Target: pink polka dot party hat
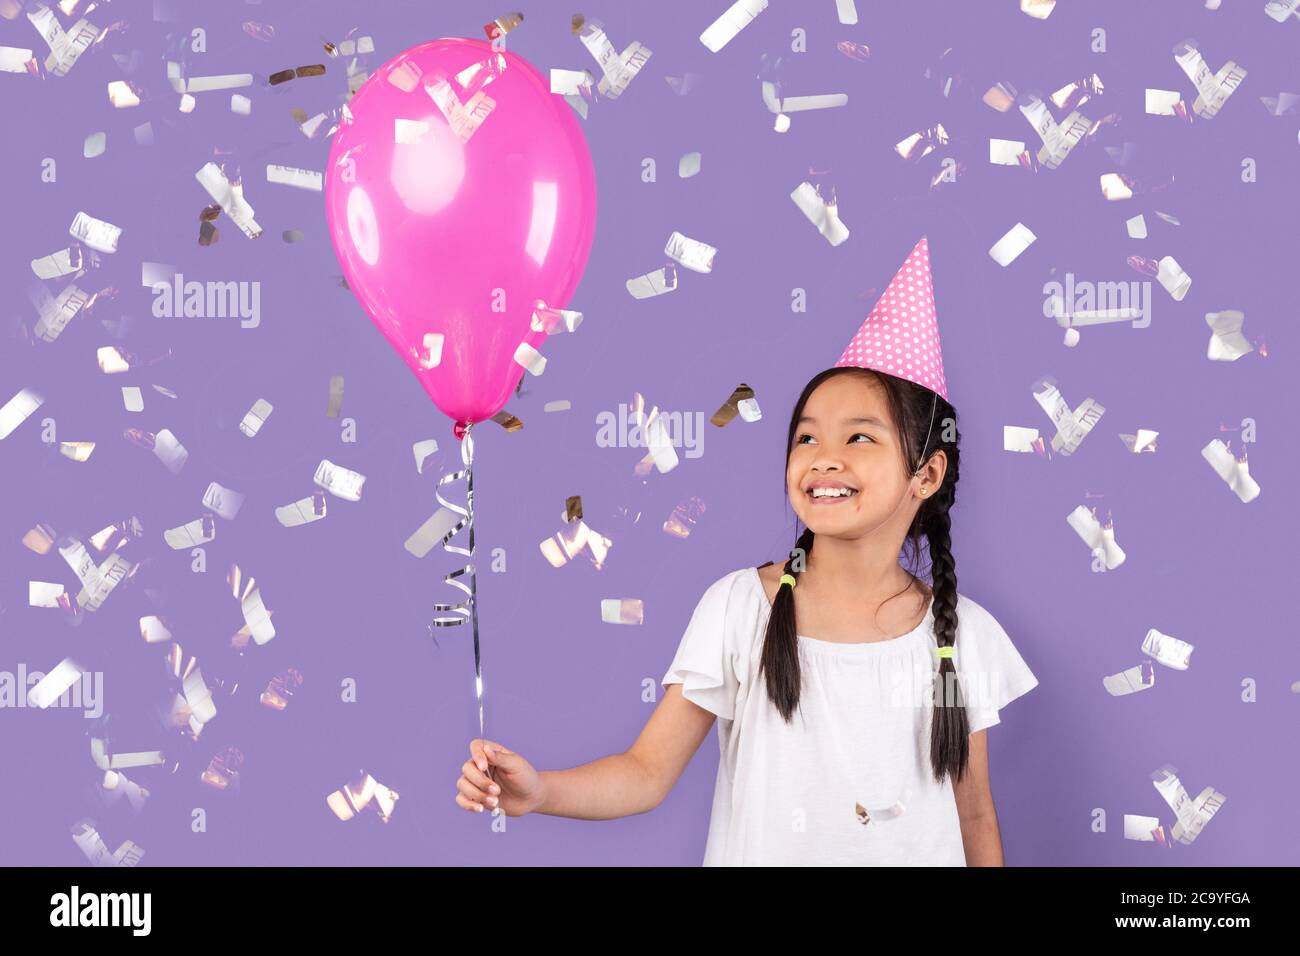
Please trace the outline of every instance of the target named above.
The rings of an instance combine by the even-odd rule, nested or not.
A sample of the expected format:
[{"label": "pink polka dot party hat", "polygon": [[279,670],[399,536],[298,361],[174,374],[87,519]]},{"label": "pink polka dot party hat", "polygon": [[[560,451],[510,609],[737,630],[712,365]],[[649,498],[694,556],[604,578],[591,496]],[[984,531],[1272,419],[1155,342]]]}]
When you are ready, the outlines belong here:
[{"label": "pink polka dot party hat", "polygon": [[928,388],[948,401],[933,294],[927,236],[923,236],[916,244],[836,363],[836,367],[853,366],[877,370]]}]

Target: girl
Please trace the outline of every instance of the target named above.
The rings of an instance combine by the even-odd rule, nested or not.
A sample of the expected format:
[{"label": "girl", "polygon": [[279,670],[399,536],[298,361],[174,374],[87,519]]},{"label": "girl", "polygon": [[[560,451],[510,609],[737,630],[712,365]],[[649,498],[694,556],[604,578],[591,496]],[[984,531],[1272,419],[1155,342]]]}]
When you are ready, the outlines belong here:
[{"label": "girl", "polygon": [[[930,289],[928,250],[923,237],[837,364],[811,379],[795,404],[787,438],[786,493],[804,529],[786,562],[734,570],[712,584],[701,598],[664,679],[665,695],[630,750],[568,770],[538,772],[522,756],[494,742],[475,739],[457,785],[457,804],[473,812],[499,808],[512,817],[532,812],[601,820],[649,811],[664,799],[717,719],[721,752],[704,865],[1003,865],[1000,838],[988,775],[986,729],[999,722],[1000,708],[1038,682],[991,613],[958,591],[949,528],[960,464],[955,409],[948,403]],[[930,586],[915,576],[922,537],[928,546]],[[905,544],[911,557],[909,571],[898,563]]]}]

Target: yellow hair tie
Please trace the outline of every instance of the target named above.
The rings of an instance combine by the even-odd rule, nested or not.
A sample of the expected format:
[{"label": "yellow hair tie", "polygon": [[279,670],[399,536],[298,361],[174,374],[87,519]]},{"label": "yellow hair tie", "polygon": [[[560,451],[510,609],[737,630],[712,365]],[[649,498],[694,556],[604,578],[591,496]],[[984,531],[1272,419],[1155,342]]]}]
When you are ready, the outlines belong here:
[{"label": "yellow hair tie", "polygon": [[939,658],[942,659],[948,658],[949,659],[953,658],[954,646],[942,646],[937,648]]},{"label": "yellow hair tie", "polygon": [[788,574],[783,574],[780,579],[779,586],[782,586],[788,583],[792,589],[797,584],[795,576]]}]

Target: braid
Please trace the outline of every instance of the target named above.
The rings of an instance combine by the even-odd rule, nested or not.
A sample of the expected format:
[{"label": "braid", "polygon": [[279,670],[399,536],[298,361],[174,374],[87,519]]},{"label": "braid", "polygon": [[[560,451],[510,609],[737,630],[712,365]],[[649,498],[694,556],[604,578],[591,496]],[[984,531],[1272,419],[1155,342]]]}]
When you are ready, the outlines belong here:
[{"label": "braid", "polygon": [[[950,529],[951,525],[950,510],[955,500],[956,468],[951,467],[938,493],[927,505],[921,522],[929,549],[933,594],[934,632],[939,647],[955,646],[958,620],[956,609],[958,598],[955,562],[951,550]],[[951,658],[941,658],[936,681],[931,739],[931,765],[937,781],[941,782],[945,773],[952,773],[959,781],[967,768],[969,724],[955,666]]]},{"label": "braid", "polygon": [[[765,672],[768,695],[785,721],[789,722],[800,697],[801,675],[798,651],[797,630],[793,587],[784,584],[779,586],[774,600],[768,626],[768,638],[764,643],[760,669]],[[783,568],[783,573],[797,577],[806,569],[807,559],[813,547],[814,535],[811,529],[804,529]]]}]

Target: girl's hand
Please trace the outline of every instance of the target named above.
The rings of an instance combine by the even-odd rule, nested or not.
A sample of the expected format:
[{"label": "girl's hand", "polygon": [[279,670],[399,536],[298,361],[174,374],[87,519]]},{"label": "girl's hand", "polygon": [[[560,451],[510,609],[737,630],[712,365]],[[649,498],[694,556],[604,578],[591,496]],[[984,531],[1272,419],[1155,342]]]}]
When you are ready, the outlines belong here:
[{"label": "girl's hand", "polygon": [[526,759],[496,742],[482,739],[475,739],[470,742],[471,758],[464,763],[457,787],[456,803],[469,812],[481,812],[485,809],[494,810],[499,806],[508,816],[521,816],[534,811],[543,803],[545,793],[543,783],[539,774]]}]

